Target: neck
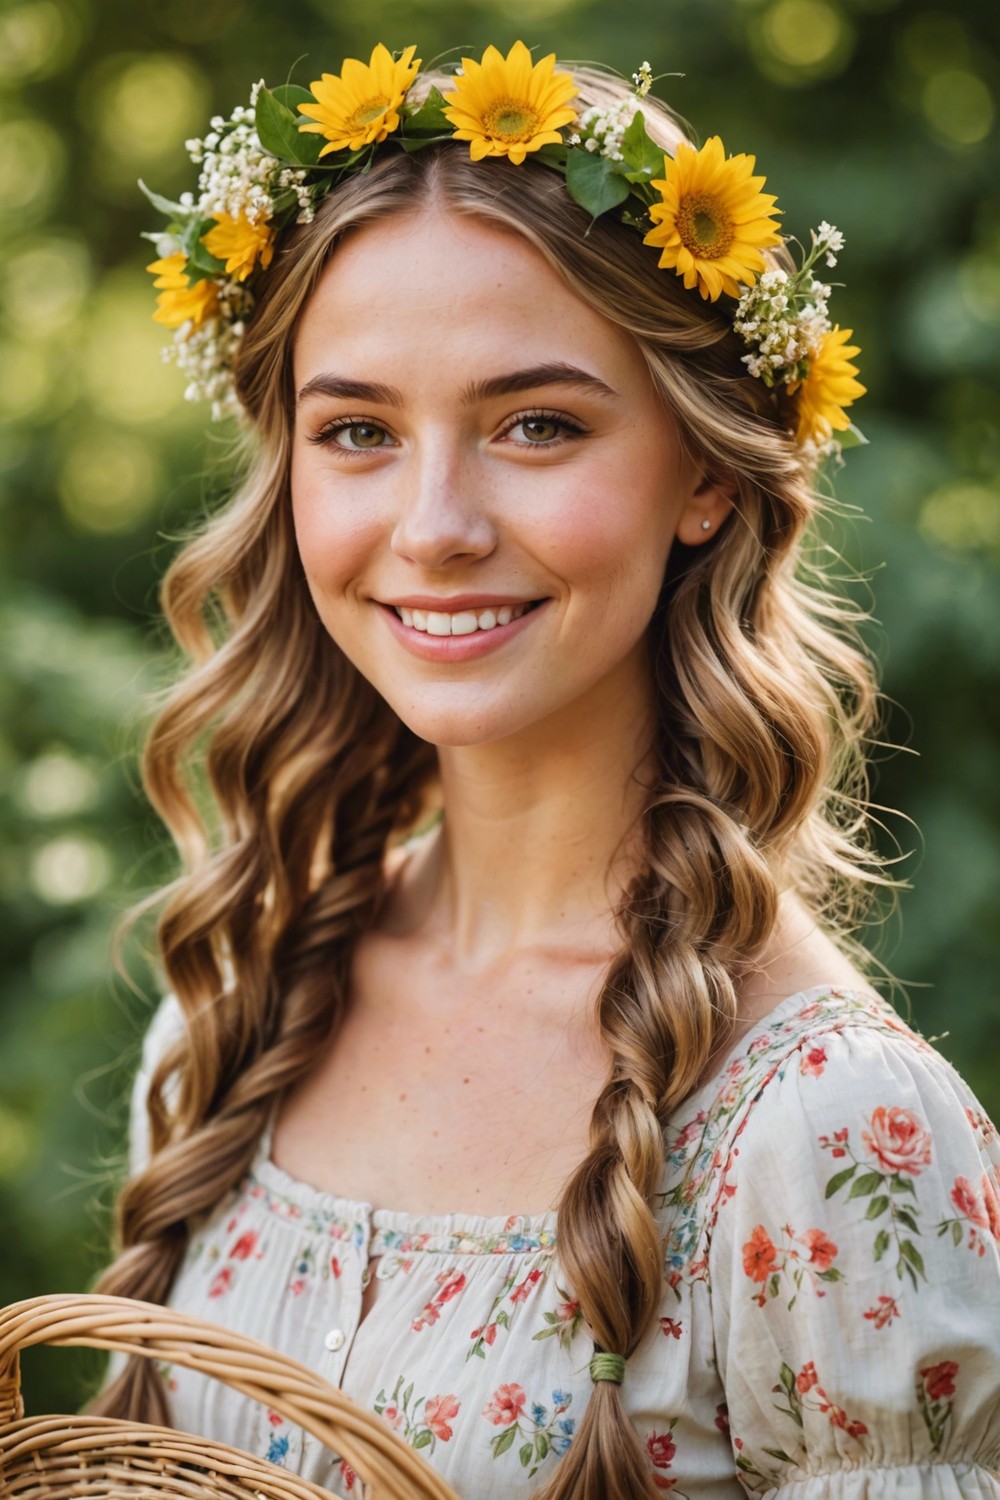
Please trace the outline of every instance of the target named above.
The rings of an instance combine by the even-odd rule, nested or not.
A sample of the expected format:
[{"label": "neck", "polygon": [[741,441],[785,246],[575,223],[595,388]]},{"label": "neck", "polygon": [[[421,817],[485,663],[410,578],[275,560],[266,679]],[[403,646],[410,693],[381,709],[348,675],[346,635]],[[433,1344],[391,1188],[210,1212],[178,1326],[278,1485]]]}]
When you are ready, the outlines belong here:
[{"label": "neck", "polygon": [[650,691],[644,680],[642,693],[619,681],[522,733],[491,744],[440,750],[444,816],[442,831],[426,864],[425,887],[429,924],[446,943],[458,966],[480,972],[505,956],[529,948],[567,945],[608,955],[615,947],[614,908],[642,858],[641,817],[654,777]]}]

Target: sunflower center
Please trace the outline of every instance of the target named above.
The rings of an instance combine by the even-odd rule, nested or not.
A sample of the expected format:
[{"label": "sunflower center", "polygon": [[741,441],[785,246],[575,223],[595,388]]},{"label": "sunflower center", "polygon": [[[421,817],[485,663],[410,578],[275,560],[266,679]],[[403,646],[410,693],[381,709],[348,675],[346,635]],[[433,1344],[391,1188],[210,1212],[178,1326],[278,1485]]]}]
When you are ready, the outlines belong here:
[{"label": "sunflower center", "polygon": [[352,131],[364,128],[386,113],[390,105],[390,100],[384,96],[370,99],[359,104],[349,116],[346,123],[349,130]]},{"label": "sunflower center", "polygon": [[537,112],[527,101],[508,98],[499,98],[482,114],[486,134],[507,143],[512,143],[529,140],[539,130],[540,118]]},{"label": "sunflower center", "polygon": [[724,202],[716,195],[704,193],[688,195],[681,200],[676,220],[677,230],[682,242],[691,253],[705,259],[717,259],[725,255],[732,244],[735,226],[726,211]]}]

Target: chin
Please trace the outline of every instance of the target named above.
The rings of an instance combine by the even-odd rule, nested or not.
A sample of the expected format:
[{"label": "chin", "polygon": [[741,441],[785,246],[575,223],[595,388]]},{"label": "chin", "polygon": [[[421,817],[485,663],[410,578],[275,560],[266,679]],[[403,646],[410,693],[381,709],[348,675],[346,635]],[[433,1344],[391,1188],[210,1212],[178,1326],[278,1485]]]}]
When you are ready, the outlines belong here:
[{"label": "chin", "polygon": [[419,699],[385,698],[389,705],[401,720],[416,736],[439,748],[464,748],[496,743],[524,731],[548,716],[551,705],[534,714],[528,705],[521,704],[517,710],[511,705],[485,701],[463,703],[433,703],[429,694]]}]

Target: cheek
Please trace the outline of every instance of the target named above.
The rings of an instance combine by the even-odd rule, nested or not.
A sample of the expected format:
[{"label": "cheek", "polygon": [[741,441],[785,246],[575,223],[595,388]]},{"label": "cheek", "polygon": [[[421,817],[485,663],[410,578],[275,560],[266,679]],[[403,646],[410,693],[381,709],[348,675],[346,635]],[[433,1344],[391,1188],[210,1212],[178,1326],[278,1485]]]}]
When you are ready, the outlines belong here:
[{"label": "cheek", "polygon": [[373,547],[378,530],[378,520],[370,507],[353,503],[343,494],[333,495],[323,476],[314,472],[308,462],[293,462],[291,476],[292,513],[297,546],[302,564],[314,598],[338,595],[361,570]]}]

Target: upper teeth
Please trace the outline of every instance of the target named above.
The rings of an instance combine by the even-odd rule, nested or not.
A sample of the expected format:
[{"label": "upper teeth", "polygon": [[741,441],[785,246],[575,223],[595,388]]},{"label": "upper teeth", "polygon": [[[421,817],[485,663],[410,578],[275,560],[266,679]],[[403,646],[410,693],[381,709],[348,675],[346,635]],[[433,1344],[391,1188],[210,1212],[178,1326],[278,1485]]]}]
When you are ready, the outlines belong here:
[{"label": "upper teeth", "polygon": [[454,614],[395,606],[396,612],[406,625],[423,632],[439,636],[471,634],[477,630],[490,630],[499,625],[505,625],[520,617],[528,607],[526,602],[512,606],[504,605],[497,608],[488,608],[479,612],[463,611]]}]

